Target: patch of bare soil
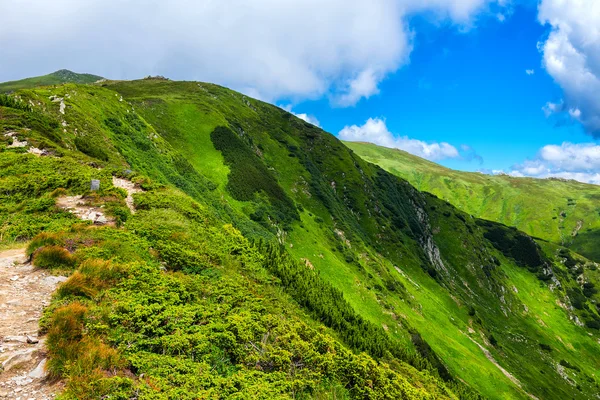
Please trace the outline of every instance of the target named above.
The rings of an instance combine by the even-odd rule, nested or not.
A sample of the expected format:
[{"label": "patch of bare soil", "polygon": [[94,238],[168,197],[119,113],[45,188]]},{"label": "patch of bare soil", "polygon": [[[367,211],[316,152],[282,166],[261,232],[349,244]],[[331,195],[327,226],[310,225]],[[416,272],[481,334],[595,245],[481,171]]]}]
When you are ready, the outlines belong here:
[{"label": "patch of bare soil", "polygon": [[114,177],[112,179],[113,186],[124,189],[127,191],[126,203],[132,214],[135,214],[134,201],[132,197],[133,193],[137,193],[142,191],[141,189],[136,187],[134,183],[128,180],[120,178]]},{"label": "patch of bare soil", "polygon": [[45,338],[38,336],[39,322],[43,310],[49,303],[53,292],[66,277],[51,275],[42,270],[35,269],[27,260],[24,249],[0,251],[0,399],[40,400],[53,398],[62,388],[62,382],[48,380],[45,369],[46,359]]},{"label": "patch of bare soil", "polygon": [[57,198],[57,206],[66,210],[77,216],[79,218],[83,220],[90,221],[97,225],[104,225],[114,223],[114,219],[107,216],[105,214],[102,206],[98,207],[86,204],[85,200],[80,196],[64,196]]}]

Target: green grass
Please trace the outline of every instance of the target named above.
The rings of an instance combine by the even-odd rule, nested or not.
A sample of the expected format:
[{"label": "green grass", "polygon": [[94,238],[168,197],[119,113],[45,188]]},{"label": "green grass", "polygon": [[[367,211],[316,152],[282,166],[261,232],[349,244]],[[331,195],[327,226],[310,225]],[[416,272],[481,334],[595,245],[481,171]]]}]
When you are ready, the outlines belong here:
[{"label": "green grass", "polygon": [[104,78],[90,74],[83,74],[75,73],[71,71],[63,69],[52,73],[51,74],[14,81],[0,83],[0,92],[10,92],[22,89],[28,89],[40,86],[44,86],[57,85],[67,83],[78,83],[82,84],[89,83],[93,83]]},{"label": "green grass", "polygon": [[[64,326],[51,317],[75,315],[87,334],[77,340],[56,344],[57,356],[59,373],[69,377],[65,398],[108,395],[126,398],[135,390],[145,398],[226,396],[280,398],[374,398],[405,398],[477,398],[475,392],[492,399],[527,398],[527,392],[544,399],[584,399],[597,390],[598,330],[575,325],[573,318],[594,324],[598,294],[577,298],[584,287],[575,279],[582,274],[588,283],[599,283],[598,268],[584,258],[544,241],[535,246],[526,235],[501,225],[488,225],[361,159],[331,135],[275,107],[213,84],[148,80],[48,87],[18,92],[33,108],[0,107],[0,131],[16,131],[19,138],[51,153],[40,158],[0,143],[0,195],[4,201],[0,213],[4,236],[0,244],[30,239],[40,232],[51,232],[33,239],[31,251],[47,245],[67,248],[76,262],[70,282],[59,291],[44,320],[45,329]],[[102,190],[94,200],[116,209],[123,206],[123,195],[112,188],[111,175],[132,178],[146,191],[135,195],[136,215],[122,214],[121,227],[88,228],[54,206],[56,194],[86,194],[90,178],[100,177]],[[489,350],[496,361],[520,381],[522,389],[509,380],[485,355],[475,342]],[[565,381],[556,370],[562,360],[581,369]],[[581,308],[566,310],[556,305],[574,300]],[[65,115],[50,96],[65,97]],[[298,215],[281,219],[282,204]],[[296,375],[289,368],[300,360],[304,365]],[[91,361],[75,355],[88,348]],[[249,189],[250,195],[240,196],[240,189]],[[541,350],[540,344],[551,346],[552,351]],[[309,362],[301,354],[314,354]],[[70,303],[74,310],[60,309]]]},{"label": "green grass", "polygon": [[[397,149],[391,149],[367,143],[345,142],[345,144],[361,157],[408,181],[418,189],[432,193],[462,210],[477,217],[499,222],[516,227],[529,235],[567,246],[591,259],[600,261],[600,247],[594,245],[600,231],[600,190],[599,186],[557,179],[516,178],[504,175],[494,176],[478,173],[455,171]],[[580,223],[581,229],[577,230]]]}]

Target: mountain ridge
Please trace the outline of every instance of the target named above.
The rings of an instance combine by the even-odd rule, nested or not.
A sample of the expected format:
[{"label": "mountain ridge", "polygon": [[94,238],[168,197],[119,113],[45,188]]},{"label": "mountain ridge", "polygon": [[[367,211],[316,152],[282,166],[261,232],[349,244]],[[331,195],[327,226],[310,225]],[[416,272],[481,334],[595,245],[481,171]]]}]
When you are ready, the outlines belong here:
[{"label": "mountain ridge", "polygon": [[104,79],[103,77],[86,73],[76,73],[66,69],[61,69],[46,75],[5,82],[0,82],[0,92],[9,92],[21,89],[27,89],[42,86],[54,85],[68,83],[92,83]]},{"label": "mountain ridge", "polygon": [[[528,393],[543,398],[584,398],[598,387],[595,324],[598,271],[587,259],[549,243],[538,243],[513,228],[476,219],[358,157],[334,137],[280,109],[214,84],[149,79],[21,90],[0,106],[3,205],[0,213],[4,242],[34,239],[31,249],[44,253],[64,248],[65,267],[73,273],[47,317],[49,333],[61,328],[62,314],[77,316],[90,332],[66,345],[81,349],[99,340],[112,363],[96,365],[111,365],[121,372],[105,382],[96,375],[68,382],[67,393],[84,393],[85,384],[103,394],[125,393],[133,386],[150,398],[155,386],[170,394],[214,394],[230,377],[240,384],[238,391],[290,398],[293,389],[308,398],[338,394],[352,398],[424,398],[435,393],[452,398],[477,398],[476,391],[489,398],[528,398]],[[270,323],[256,312],[264,301],[267,315],[276,315],[277,300],[293,310],[276,330],[279,338],[292,319],[329,334],[295,342],[285,353],[265,330],[249,327]],[[104,205],[116,225],[93,229],[79,226],[72,215],[56,208],[55,196],[80,195],[93,206]],[[323,341],[357,352],[349,365],[335,358],[330,369],[309,369],[298,349]],[[144,304],[156,304],[159,319],[181,311],[195,322],[187,327],[170,321],[166,332],[150,314],[139,320],[133,312]],[[243,314],[220,314],[207,321],[183,306],[177,298],[191,298],[190,306],[237,310],[236,290],[243,294]],[[133,195],[136,214],[129,213],[124,194],[112,186],[112,176],[130,179],[144,191]],[[83,360],[55,357],[56,375],[68,376],[68,365]],[[159,364],[168,363],[186,383],[182,389]],[[194,334],[224,340],[210,351],[201,346],[206,342]],[[100,179],[101,194],[89,194],[89,179]],[[403,377],[402,392],[383,377]],[[195,368],[202,368],[202,381],[190,377]],[[91,258],[104,258],[115,264],[109,268]],[[301,387],[291,368],[306,378]],[[45,154],[41,157],[26,153],[35,147]],[[85,315],[98,316],[103,322],[98,326]],[[163,288],[164,292],[150,291],[152,285]],[[53,342],[55,352],[65,344]],[[97,280],[102,272],[111,279]],[[233,282],[253,282],[248,287]]]},{"label": "mountain ridge", "polygon": [[518,228],[531,235],[557,244],[564,245],[585,256],[596,261],[600,260],[600,253],[596,244],[600,233],[600,186],[570,180],[511,177],[506,175],[494,176],[473,172],[465,172],[452,170],[397,149],[390,149],[372,144],[353,142],[346,142],[358,155],[409,181],[420,190],[428,191],[450,202],[466,212],[485,219],[501,222]]}]

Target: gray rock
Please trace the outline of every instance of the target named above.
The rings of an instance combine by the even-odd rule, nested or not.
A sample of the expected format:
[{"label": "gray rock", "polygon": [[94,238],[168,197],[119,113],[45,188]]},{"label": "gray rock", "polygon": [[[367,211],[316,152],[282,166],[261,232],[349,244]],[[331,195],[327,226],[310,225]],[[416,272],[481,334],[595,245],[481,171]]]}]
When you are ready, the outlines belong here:
[{"label": "gray rock", "polygon": [[46,375],[45,367],[47,360],[48,359],[42,359],[35,369],[30,372],[29,372],[28,376],[33,379],[40,379],[45,377]]},{"label": "gray rock", "polygon": [[27,335],[26,334],[26,339],[27,343],[31,344],[35,344],[39,343],[39,339],[35,337]]},{"label": "gray rock", "polygon": [[93,179],[92,181],[91,179],[90,190],[92,191],[96,191],[100,189],[100,182],[99,180]]},{"label": "gray rock", "polygon": [[2,368],[5,372],[21,364],[29,362],[33,359],[34,355],[38,350],[34,348],[30,348],[32,349],[27,349],[14,353],[7,359],[2,363]]},{"label": "gray rock", "polygon": [[27,343],[28,341],[27,337],[25,336],[5,336],[3,339],[4,342],[10,342]]},{"label": "gray rock", "polygon": [[42,281],[43,284],[49,286],[54,286],[58,284],[65,281],[69,278],[62,276],[46,276]]}]

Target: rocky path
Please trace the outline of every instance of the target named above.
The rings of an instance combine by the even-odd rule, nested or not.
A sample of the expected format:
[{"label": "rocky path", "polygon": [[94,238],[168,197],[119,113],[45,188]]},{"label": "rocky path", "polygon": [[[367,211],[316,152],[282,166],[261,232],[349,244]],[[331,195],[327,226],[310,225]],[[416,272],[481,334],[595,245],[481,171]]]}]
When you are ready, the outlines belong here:
[{"label": "rocky path", "polygon": [[136,187],[135,184],[128,180],[115,177],[113,177],[112,182],[113,186],[124,189],[127,191],[126,203],[132,214],[135,214],[134,201],[132,195],[135,193],[141,192],[142,190]]},{"label": "rocky path", "polygon": [[48,305],[52,294],[60,282],[65,281],[65,277],[52,276],[42,270],[37,270],[27,262],[24,249],[0,250],[0,399],[31,400],[51,399],[62,389],[61,382],[53,382],[47,379],[45,370],[46,354],[43,337],[38,337],[39,321],[44,307]]}]

